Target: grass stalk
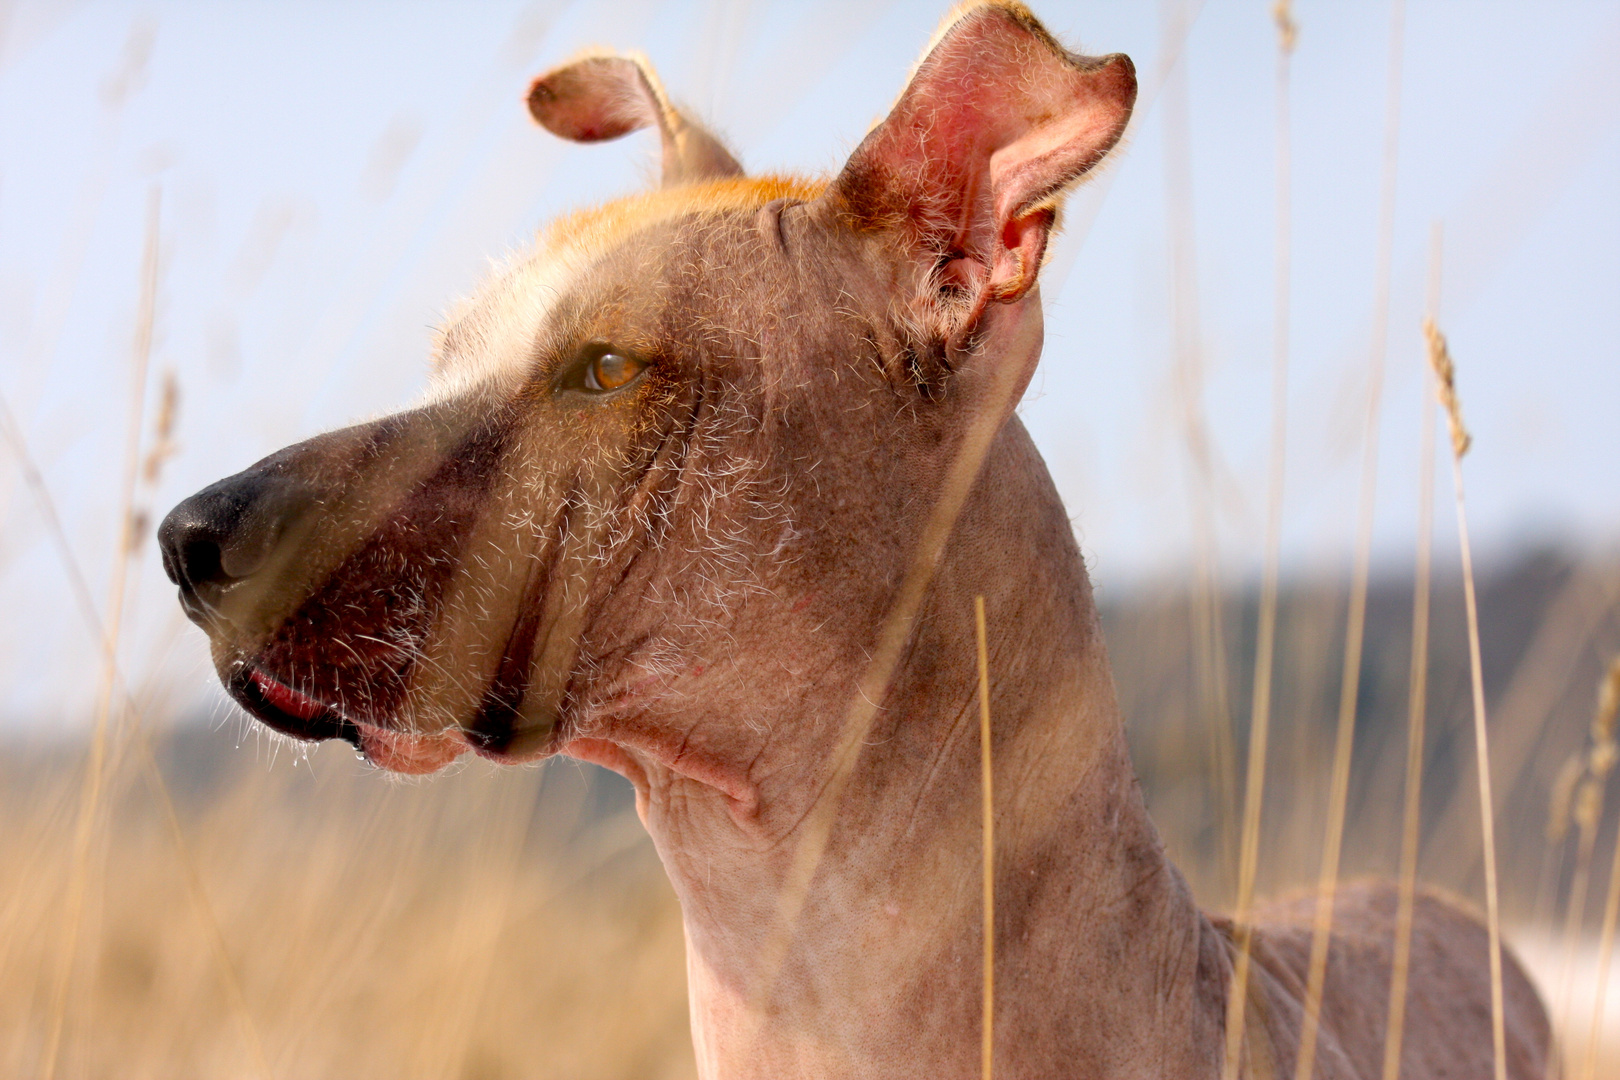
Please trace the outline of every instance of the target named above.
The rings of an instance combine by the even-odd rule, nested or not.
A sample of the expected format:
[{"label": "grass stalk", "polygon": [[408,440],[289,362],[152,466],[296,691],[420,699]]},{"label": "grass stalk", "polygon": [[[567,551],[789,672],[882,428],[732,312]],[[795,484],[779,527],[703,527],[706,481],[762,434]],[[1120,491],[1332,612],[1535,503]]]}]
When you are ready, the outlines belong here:
[{"label": "grass stalk", "polygon": [[1300,1051],[1296,1063],[1296,1080],[1310,1080],[1314,1067],[1343,840],[1364,645],[1373,525],[1375,511],[1381,413],[1386,355],[1397,170],[1404,8],[1402,0],[1393,0],[1391,7],[1390,50],[1378,251],[1368,396],[1359,499],[1356,544],[1342,666],[1327,819],[1309,959]]},{"label": "grass stalk", "polygon": [[1596,828],[1601,814],[1602,788],[1584,775],[1574,788],[1570,810],[1577,827],[1576,859],[1563,924],[1563,940],[1559,994],[1556,1011],[1562,1036],[1558,1043],[1565,1047],[1573,1047],[1573,988],[1577,953],[1581,929],[1585,919],[1585,902],[1591,887],[1591,868],[1595,850]]},{"label": "grass stalk", "polygon": [[[141,710],[129,693],[127,683],[114,661],[112,667],[114,682],[121,689],[121,706],[129,719],[129,729],[139,751],[149,784],[160,804],[193,901],[210,940],[232,1005],[236,1010],[260,1077],[272,1076],[258,1031],[249,1011],[234,966],[229,957],[216,913],[203,890],[201,875],[184,834],[173,800],[147,738]],[[87,580],[71,548],[56,505],[7,402],[0,397],[0,433],[10,445],[28,487],[33,494],[88,631],[105,653],[111,640],[102,621]]]},{"label": "grass stalk", "polygon": [[994,1039],[994,946],[995,926],[994,903],[994,845],[993,782],[988,654],[984,598],[978,595],[975,599],[975,613],[979,675],[982,812],[983,892],[983,985],[981,1055],[981,1072],[984,1080],[991,1080],[993,1073]]},{"label": "grass stalk", "polygon": [[68,890],[62,911],[58,965],[50,1003],[41,1070],[42,1080],[52,1080],[56,1074],[90,871],[90,851],[101,810],[109,727],[114,706],[117,660],[130,559],[133,549],[133,503],[139,472],[144,409],[154,323],[159,260],[160,190],[154,187],[149,198],[141,276],[140,300],[133,347],[133,374],[119,506],[119,530],[105,611],[103,660],[98,685],[89,758],[82,784],[73,842]]},{"label": "grass stalk", "polygon": [[[1204,380],[1192,186],[1189,89],[1186,65],[1178,64],[1166,77],[1164,101],[1165,181],[1171,269],[1171,308],[1176,399],[1189,468],[1187,488],[1195,554],[1194,580],[1190,600],[1200,715],[1209,732],[1212,779],[1216,803],[1216,865],[1229,874],[1237,853],[1238,796],[1223,605],[1217,578],[1220,564],[1213,501],[1217,485],[1214,448],[1204,411]],[[1184,3],[1166,11],[1163,49],[1168,53],[1184,40],[1195,13]]]},{"label": "grass stalk", "polygon": [[[1549,605],[1494,709],[1493,756],[1498,762],[1493,784],[1506,793],[1522,789],[1530,780],[1531,765],[1554,731],[1560,703],[1581,658],[1601,639],[1597,636],[1620,602],[1620,560],[1600,559],[1575,568]],[[1477,795],[1469,784],[1458,785],[1427,831],[1428,873],[1445,880],[1461,881],[1480,871],[1483,857],[1476,844]]]},{"label": "grass stalk", "polygon": [[[1421,802],[1425,736],[1430,622],[1436,426],[1432,398],[1434,374],[1425,367],[1421,410],[1419,514],[1412,619],[1412,648],[1409,673],[1408,730],[1395,940],[1381,1080],[1398,1080],[1409,978],[1417,867],[1421,837]],[[1433,318],[1438,304],[1441,245],[1441,229],[1437,223],[1432,232],[1428,310]]]},{"label": "grass stalk", "polygon": [[235,966],[231,961],[219,920],[205,890],[200,872],[193,857],[171,794],[164,780],[138,712],[128,709],[133,735],[154,797],[158,800],[190,893],[215,957],[226,992],[237,1018],[258,1075],[266,1080],[273,1076],[258,1028],[253,1019]]},{"label": "grass stalk", "polygon": [[502,869],[492,891],[492,911],[461,913],[448,931],[459,955],[467,957],[455,983],[447,986],[450,1003],[438,1012],[418,1048],[419,1070],[414,1074],[429,1079],[455,1075],[461,1062],[467,1061],[474,1050],[474,1034],[500,950],[501,940],[518,891],[523,852],[533,828],[533,808],[545,773],[535,773],[532,786],[505,785],[496,789],[494,802],[477,839],[478,865]]},{"label": "grass stalk", "polygon": [[1577,753],[1567,759],[1556,776],[1549,792],[1547,824],[1544,833],[1546,841],[1531,920],[1532,925],[1545,925],[1551,922],[1563,873],[1574,789],[1584,772],[1584,761],[1581,754]]},{"label": "grass stalk", "polygon": [[1572,819],[1578,828],[1577,856],[1564,923],[1560,995],[1556,1012],[1562,1028],[1561,1046],[1570,1050],[1576,1044],[1572,1004],[1575,961],[1581,929],[1585,919],[1585,904],[1589,890],[1597,832],[1602,820],[1607,780],[1617,761],[1615,727],[1620,708],[1620,656],[1615,657],[1599,683],[1597,704],[1590,732],[1590,747],[1566,764],[1575,766],[1573,779],[1563,797],[1556,823],[1564,827]]},{"label": "grass stalk", "polygon": [[1597,1060],[1602,1032],[1602,1021],[1607,1004],[1606,997],[1613,960],[1617,919],[1620,919],[1620,833],[1617,833],[1614,853],[1611,863],[1599,945],[1597,985],[1591,1022],[1578,1080],[1596,1080]]},{"label": "grass stalk", "polygon": [[1469,647],[1470,675],[1485,883],[1491,991],[1494,1080],[1506,1080],[1505,1033],[1499,899],[1489,741],[1480,644],[1478,606],[1467,520],[1462,461],[1472,441],[1464,425],[1455,386],[1455,368],[1444,337],[1431,317],[1425,320],[1424,330],[1440,402],[1447,411],[1452,447],[1452,467]]},{"label": "grass stalk", "polygon": [[1227,1001],[1223,1074],[1224,1080],[1237,1080],[1242,1065],[1252,943],[1251,923],[1268,744],[1277,616],[1282,509],[1286,455],[1291,255],[1290,63],[1297,33],[1288,0],[1278,0],[1272,11],[1279,35],[1277,78],[1277,128],[1276,287],[1266,548],[1258,623],[1237,894],[1233,918],[1238,947]]},{"label": "grass stalk", "polygon": [[[132,697],[117,662],[116,638],[98,609],[89,583],[72,549],[55,502],[8,403],[0,397],[0,435],[9,444],[27,486],[32,493],[87,629],[101,650],[104,670],[110,673],[110,686],[117,690],[117,703],[127,717],[130,735],[137,747],[147,779],[160,805],[191,896],[215,955],[228,996],[238,1017],[259,1075],[268,1079],[271,1074],[258,1030],[247,1007],[241,984],[226,948],[218,918],[203,888],[201,874],[187,842],[171,794],[155,759],[143,723],[142,711]],[[159,422],[159,443],[164,443],[172,433],[175,391],[165,388],[165,418]],[[119,552],[129,552],[133,545],[129,530],[135,521],[132,513],[125,512]],[[142,468],[151,475],[161,463],[149,454]],[[127,473],[124,481],[132,502],[133,493]],[[150,349],[150,336],[142,347]]]}]

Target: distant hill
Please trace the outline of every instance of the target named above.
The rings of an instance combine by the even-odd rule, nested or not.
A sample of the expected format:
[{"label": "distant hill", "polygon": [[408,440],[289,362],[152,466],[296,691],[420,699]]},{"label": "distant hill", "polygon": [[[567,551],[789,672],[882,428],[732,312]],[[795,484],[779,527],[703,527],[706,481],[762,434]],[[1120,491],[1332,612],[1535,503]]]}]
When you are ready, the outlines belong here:
[{"label": "distant hill", "polygon": [[[1546,841],[1549,793],[1562,764],[1585,745],[1600,674],[1620,649],[1620,559],[1579,558],[1542,549],[1482,569],[1479,579],[1481,649],[1491,737],[1504,905],[1515,918],[1546,912],[1569,860]],[[1163,588],[1131,597],[1103,597],[1102,615],[1141,781],[1172,850],[1206,896],[1222,896],[1229,890],[1235,828],[1252,692],[1258,589],[1217,598],[1232,743],[1223,748],[1210,635],[1197,633],[1192,589]],[[1285,583],[1281,591],[1261,877],[1271,888],[1313,880],[1318,870],[1334,729],[1338,712],[1347,602],[1346,582]],[[1397,864],[1406,749],[1412,612],[1412,578],[1387,572],[1374,578],[1369,594],[1344,863],[1345,872],[1390,872]],[[1473,897],[1481,895],[1477,785],[1463,588],[1456,570],[1436,570],[1433,592],[1425,753],[1423,874]],[[1599,851],[1611,844],[1620,797],[1613,786]],[[1200,677],[1202,654],[1213,672]]]}]

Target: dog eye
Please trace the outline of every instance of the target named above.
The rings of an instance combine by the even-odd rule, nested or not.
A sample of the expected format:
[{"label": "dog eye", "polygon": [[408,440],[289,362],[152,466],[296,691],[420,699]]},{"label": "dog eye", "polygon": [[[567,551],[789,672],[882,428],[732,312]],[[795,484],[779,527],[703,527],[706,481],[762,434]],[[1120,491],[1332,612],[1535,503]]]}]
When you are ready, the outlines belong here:
[{"label": "dog eye", "polygon": [[616,347],[599,343],[586,348],[578,361],[560,382],[560,388],[597,393],[605,393],[621,389],[635,380],[649,366],[646,362]]},{"label": "dog eye", "polygon": [[586,366],[585,379],[587,388],[600,391],[616,390],[628,384],[644,369],[645,365],[634,359],[620,353],[609,351],[598,355]]}]

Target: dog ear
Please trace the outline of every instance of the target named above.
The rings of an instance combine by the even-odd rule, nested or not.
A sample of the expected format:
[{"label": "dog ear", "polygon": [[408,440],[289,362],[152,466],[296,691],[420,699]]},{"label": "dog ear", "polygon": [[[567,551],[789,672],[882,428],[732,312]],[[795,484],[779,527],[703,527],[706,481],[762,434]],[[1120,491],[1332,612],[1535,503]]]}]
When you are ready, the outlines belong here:
[{"label": "dog ear", "polygon": [[742,167],[714,136],[673,107],[649,62],[640,56],[597,55],[580,58],[542,75],[532,83],[527,101],[533,118],[553,134],[580,143],[615,139],[636,130],[656,125],[662,138],[662,187],[742,175]]},{"label": "dog ear", "polygon": [[890,114],[860,143],[831,188],[858,229],[898,229],[925,265],[926,288],[918,314],[945,339],[972,328],[988,303],[1017,300],[1033,287],[1064,193],[1117,143],[1130,116],[1136,93],[1134,66],[1124,55],[1091,58],[1068,53],[1020,3],[997,0],[962,6],[942,27]]}]

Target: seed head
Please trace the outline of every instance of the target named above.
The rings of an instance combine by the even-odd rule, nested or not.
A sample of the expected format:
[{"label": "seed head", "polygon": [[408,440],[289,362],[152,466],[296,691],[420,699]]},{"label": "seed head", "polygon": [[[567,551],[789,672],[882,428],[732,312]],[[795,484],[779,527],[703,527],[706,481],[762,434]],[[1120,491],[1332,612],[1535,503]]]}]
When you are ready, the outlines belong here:
[{"label": "seed head", "polygon": [[1472,438],[1464,425],[1455,384],[1456,373],[1454,361],[1450,355],[1447,342],[1432,318],[1425,318],[1423,328],[1428,347],[1428,361],[1437,381],[1437,392],[1441,403],[1447,411],[1449,429],[1454,455],[1460,459],[1471,447]]}]

